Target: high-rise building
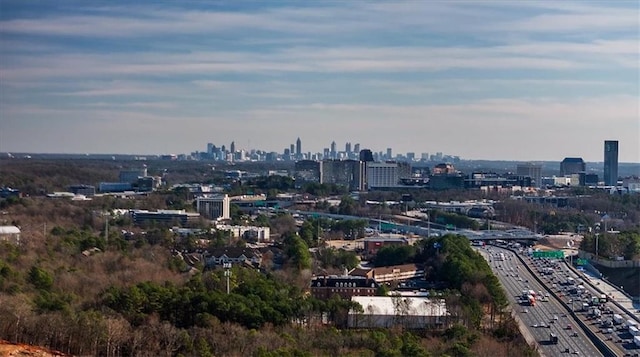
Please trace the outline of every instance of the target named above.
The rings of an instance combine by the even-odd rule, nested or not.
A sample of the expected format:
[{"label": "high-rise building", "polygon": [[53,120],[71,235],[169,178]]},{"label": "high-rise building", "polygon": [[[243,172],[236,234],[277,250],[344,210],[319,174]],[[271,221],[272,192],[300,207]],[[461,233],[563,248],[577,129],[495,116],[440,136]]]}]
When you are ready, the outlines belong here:
[{"label": "high-rise building", "polygon": [[199,213],[203,216],[208,219],[214,220],[219,219],[230,219],[230,199],[227,194],[223,195],[208,197],[200,197],[196,199],[196,208]]},{"label": "high-rise building", "polygon": [[532,163],[526,163],[522,164],[518,164],[516,170],[516,174],[520,176],[526,176],[531,177],[534,187],[541,187],[542,182],[541,181],[541,165],[536,164]]},{"label": "high-rise building", "polygon": [[366,162],[370,162],[374,161],[373,154],[371,150],[367,149],[364,149],[359,152],[359,157],[360,161]]},{"label": "high-rise building", "polygon": [[341,185],[347,187],[351,190],[363,190],[364,186],[364,173],[365,171],[363,162],[354,160],[323,160],[321,167],[322,172],[321,177],[322,183],[325,183]]},{"label": "high-rise building", "polygon": [[301,159],[302,153],[301,139],[298,137],[296,143],[296,149],[295,154],[296,152],[296,157],[299,159]]},{"label": "high-rise building", "polygon": [[560,167],[560,176],[564,176],[574,174],[578,174],[586,171],[586,165],[582,158],[571,157],[567,157],[561,162]]},{"label": "high-rise building", "polygon": [[397,186],[399,182],[398,164],[394,162],[385,163],[377,162],[368,162],[366,165],[366,182],[367,188],[392,187]]},{"label": "high-rise building", "polygon": [[351,153],[351,144],[350,142],[346,142],[345,147],[345,151],[347,154],[347,155]]},{"label": "high-rise building", "polygon": [[235,143],[233,140],[230,145],[230,151],[231,153],[235,153]]},{"label": "high-rise building", "polygon": [[330,148],[330,154],[332,159],[335,159],[337,156],[336,145],[335,141],[332,141]]},{"label": "high-rise building", "polygon": [[295,163],[295,175],[294,175],[296,186],[300,186],[305,183],[311,182],[320,183],[322,182],[322,161],[308,160],[300,160]]},{"label": "high-rise building", "polygon": [[358,143],[356,143],[353,148],[353,152],[358,153],[360,152],[360,144]]},{"label": "high-rise building", "polygon": [[392,155],[392,150],[391,148],[387,148],[386,153],[386,157],[387,159],[391,159],[393,158]]},{"label": "high-rise building", "polygon": [[605,185],[613,186],[617,185],[618,175],[618,159],[619,145],[618,141],[612,140],[608,140],[604,142],[604,181]]}]

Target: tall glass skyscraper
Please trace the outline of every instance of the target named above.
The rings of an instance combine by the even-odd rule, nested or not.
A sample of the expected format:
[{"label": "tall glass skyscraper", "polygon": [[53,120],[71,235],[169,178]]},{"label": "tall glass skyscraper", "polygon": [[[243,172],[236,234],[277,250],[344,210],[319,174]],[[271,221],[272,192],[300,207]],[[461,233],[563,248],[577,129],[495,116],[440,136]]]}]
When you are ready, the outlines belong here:
[{"label": "tall glass skyscraper", "polygon": [[605,185],[609,185],[614,186],[617,184],[618,176],[618,141],[610,140],[604,141],[604,181]]}]

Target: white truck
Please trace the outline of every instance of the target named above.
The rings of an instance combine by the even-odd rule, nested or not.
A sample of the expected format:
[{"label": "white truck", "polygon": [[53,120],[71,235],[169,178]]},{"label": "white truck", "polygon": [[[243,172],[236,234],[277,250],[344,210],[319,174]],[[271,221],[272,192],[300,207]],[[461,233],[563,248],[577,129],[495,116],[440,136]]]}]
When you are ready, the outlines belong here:
[{"label": "white truck", "polygon": [[629,333],[633,336],[640,336],[640,330],[638,330],[638,328],[634,326],[630,326],[629,329]]},{"label": "white truck", "polygon": [[626,321],[625,325],[629,330],[631,327],[635,327],[637,330],[637,325],[638,325],[636,321],[630,319]]},{"label": "white truck", "polygon": [[613,316],[613,320],[614,324],[618,325],[623,323],[624,321],[623,317],[622,316],[618,314],[614,314]]},{"label": "white truck", "polygon": [[636,346],[640,347],[640,336],[634,336],[633,340]]}]

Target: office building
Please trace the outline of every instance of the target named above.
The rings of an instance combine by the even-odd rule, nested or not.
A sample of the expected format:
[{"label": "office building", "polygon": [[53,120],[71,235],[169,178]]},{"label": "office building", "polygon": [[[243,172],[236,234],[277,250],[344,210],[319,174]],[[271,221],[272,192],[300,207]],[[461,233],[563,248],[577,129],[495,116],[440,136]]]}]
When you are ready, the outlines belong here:
[{"label": "office building", "polygon": [[297,138],[295,151],[297,160],[298,159],[301,159],[302,155],[302,148],[301,139],[299,138]]},{"label": "office building", "polygon": [[322,182],[322,161],[306,160],[300,160],[295,163],[295,173],[294,177],[296,186],[300,188],[303,184],[312,182],[314,183],[318,183]]},{"label": "office building", "polygon": [[541,179],[541,169],[542,169],[541,165],[536,164],[532,163],[525,163],[523,164],[518,164],[516,170],[516,174],[519,176],[526,176],[531,177],[533,186],[536,187],[541,187],[542,182]]},{"label": "office building", "polygon": [[396,164],[398,168],[398,176],[399,180],[408,179],[412,178],[412,167],[410,163],[408,162],[397,162]]},{"label": "office building", "polygon": [[112,192],[119,192],[132,191],[133,187],[132,183],[124,182],[100,182],[99,185],[99,191],[103,193]]},{"label": "office building", "polygon": [[230,219],[230,198],[226,195],[213,196],[209,197],[200,197],[196,199],[197,211],[204,217],[211,220],[226,219]]},{"label": "office building", "polygon": [[367,162],[373,162],[374,160],[373,154],[371,150],[367,149],[362,149],[364,150],[359,151],[359,157],[360,161]]},{"label": "office building", "polygon": [[604,141],[604,183],[609,186],[613,186],[617,185],[618,177],[618,141],[610,140]]},{"label": "office building", "polygon": [[394,187],[398,185],[399,181],[398,164],[394,162],[389,163],[373,162],[366,162],[366,183],[368,189],[386,187]]},{"label": "office building", "polygon": [[83,195],[87,197],[91,197],[96,195],[96,190],[95,186],[82,184],[77,184],[79,185],[72,185],[68,187],[68,191],[76,195]]},{"label": "office building", "polygon": [[131,210],[130,214],[133,221],[136,224],[155,222],[170,225],[179,224],[183,226],[196,221],[200,218],[200,214],[187,212],[183,210],[159,210],[155,211],[141,210]]},{"label": "office building", "polygon": [[351,160],[323,160],[321,168],[321,183],[327,183],[340,185],[348,187],[351,190],[357,190],[359,191],[364,189],[364,174],[365,170],[364,165],[361,161]]},{"label": "office building", "polygon": [[141,177],[146,177],[147,175],[147,171],[146,167],[139,169],[125,170],[121,170],[119,173],[119,182],[124,183],[128,183],[132,184],[136,182],[137,182],[138,178]]},{"label": "office building", "polygon": [[311,294],[314,298],[322,300],[327,300],[336,295],[344,299],[350,299],[354,296],[374,296],[380,286],[380,285],[373,280],[358,276],[338,276],[333,275],[329,276],[318,276],[312,279],[310,285]]},{"label": "office building", "polygon": [[582,158],[571,157],[567,157],[561,162],[560,167],[560,176],[565,176],[573,174],[578,174],[586,171],[586,165]]}]

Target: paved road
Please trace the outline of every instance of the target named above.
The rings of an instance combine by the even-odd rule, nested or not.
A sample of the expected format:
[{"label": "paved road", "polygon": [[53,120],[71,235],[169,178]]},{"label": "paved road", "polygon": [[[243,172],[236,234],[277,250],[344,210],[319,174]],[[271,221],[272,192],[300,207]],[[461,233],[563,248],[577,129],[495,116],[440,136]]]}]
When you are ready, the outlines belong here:
[{"label": "paved road", "polygon": [[[511,251],[495,247],[488,247],[488,252],[491,256],[491,266],[505,288],[509,299],[520,318],[527,326],[530,334],[536,339],[541,353],[547,356],[558,356],[567,355],[564,351],[568,348],[571,353],[577,352],[582,356],[589,356],[598,357],[602,355],[583,331],[579,329],[564,307],[556,299],[551,296],[544,301],[539,298],[535,306],[529,306],[520,299],[523,290],[533,290],[539,295],[540,290],[545,295],[547,290],[540,285]],[[549,340],[550,332],[558,336],[558,344],[551,344]],[[503,253],[505,260],[495,260],[499,253]]]},{"label": "paved road", "polygon": [[[610,283],[597,277],[590,273],[585,271],[580,273],[581,277],[586,278],[591,284],[595,285],[599,292],[603,293],[612,298],[619,304],[625,308],[630,314],[634,316],[636,320],[640,322],[640,303],[635,303],[628,296],[624,294]],[[577,270],[571,269],[575,272]]]},{"label": "paved road", "polygon": [[[585,292],[582,294],[571,294],[568,288],[561,284],[569,277],[575,279],[577,285],[582,283],[583,279],[588,279],[585,275],[569,268],[567,264],[561,263],[557,267],[552,274],[543,276],[543,280],[547,282],[558,294],[562,294],[562,299],[569,305],[575,308],[577,314],[593,332],[611,348],[619,356],[640,354],[640,348],[634,345],[631,336],[626,328],[620,325],[609,326],[613,329],[613,333],[606,333],[608,327],[602,326],[602,321],[607,320],[612,320],[613,314],[619,314],[626,320],[632,318],[633,313],[628,315],[627,313],[611,302],[601,305],[600,310],[607,313],[603,313],[599,318],[589,316],[589,311],[582,311],[581,307],[584,302],[589,300],[589,296],[600,296],[601,291],[594,289],[589,284],[584,284]],[[541,265],[541,262],[531,262],[535,265]]]}]

